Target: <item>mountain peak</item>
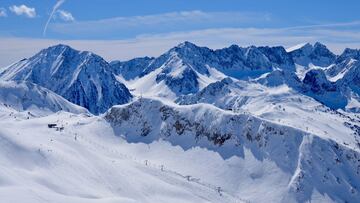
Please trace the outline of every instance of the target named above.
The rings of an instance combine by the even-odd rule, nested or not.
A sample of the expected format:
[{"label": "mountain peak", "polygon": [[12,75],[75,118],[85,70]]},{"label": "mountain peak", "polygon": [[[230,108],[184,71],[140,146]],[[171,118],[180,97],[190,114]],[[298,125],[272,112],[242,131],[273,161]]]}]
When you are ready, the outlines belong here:
[{"label": "mountain peak", "polygon": [[358,49],[356,49],[346,48],[342,54],[343,56],[343,54],[348,55],[358,55],[360,52],[360,50]]},{"label": "mountain peak", "polygon": [[193,52],[197,52],[210,51],[210,49],[206,47],[202,47],[198,46],[195,44],[188,41],[184,41],[186,42],[181,43],[170,50],[170,52],[175,52],[185,54],[191,53]]},{"label": "mountain peak", "polygon": [[80,53],[80,51],[78,51],[67,45],[62,44],[58,44],[58,45],[51,46],[45,49],[43,49],[37,54],[32,57],[32,58],[43,57],[56,57],[59,55],[67,56],[70,55],[74,55]]},{"label": "mountain peak", "polygon": [[295,52],[300,51],[310,53],[308,52],[312,52],[314,50],[314,46],[310,43],[305,43],[305,44],[292,52]]},{"label": "mountain peak", "polygon": [[67,50],[72,50],[77,51],[68,45],[62,44],[59,44],[51,46],[46,49],[43,50],[51,51],[62,50],[62,51]]},{"label": "mountain peak", "polygon": [[315,47],[310,43],[306,43],[299,49],[311,48]]},{"label": "mountain peak", "polygon": [[292,52],[299,49],[303,48],[304,46],[308,46],[309,43],[302,43],[295,45],[286,49],[287,52]]},{"label": "mountain peak", "polygon": [[346,48],[343,53],[339,56],[338,61],[343,61],[344,59],[351,58],[358,60],[360,59],[360,50],[358,49],[356,49]]},{"label": "mountain peak", "polygon": [[302,43],[286,49],[287,52],[293,52],[301,50],[306,51],[312,51],[318,49],[324,49],[328,50],[326,46],[323,44],[319,42],[315,42],[314,44],[308,43]]},{"label": "mountain peak", "polygon": [[317,42],[314,44],[314,48],[327,48],[325,45],[319,42]]},{"label": "mountain peak", "polygon": [[72,49],[69,45],[63,44],[59,43],[61,44],[54,45],[49,47],[50,48],[71,48]]},{"label": "mountain peak", "polygon": [[198,46],[193,43],[192,43],[188,41],[185,41],[183,42],[176,46],[176,47],[181,48],[197,48]]},{"label": "mountain peak", "polygon": [[314,51],[314,52],[319,51],[317,52],[322,52],[324,54],[336,56],[326,47],[327,46],[319,42],[317,42],[313,45]]},{"label": "mountain peak", "polygon": [[298,51],[309,52],[319,51],[330,52],[332,54],[330,50],[323,44],[319,42],[315,42],[314,44],[309,43],[305,43],[297,45],[293,47],[287,49],[287,52],[294,52]]},{"label": "mountain peak", "polygon": [[111,71],[110,65],[101,57],[90,52],[84,51],[78,51],[66,45],[60,44],[43,50],[26,61],[15,64],[7,68],[0,76],[1,79],[8,80],[19,80],[31,82],[47,88],[60,95],[71,102],[86,108],[92,113],[97,114],[105,112],[111,106],[117,104],[122,104],[128,102],[132,96],[129,91],[122,83],[118,82]]},{"label": "mountain peak", "polygon": [[[297,49],[293,48],[286,50],[291,54],[294,59],[295,62],[300,65],[307,66],[310,64],[316,65],[317,66],[326,67],[333,63],[336,59],[336,55],[331,52],[327,47],[319,42],[316,42],[314,45],[307,43],[301,46],[298,46]],[[294,49],[293,50],[289,52],[290,49]]]}]

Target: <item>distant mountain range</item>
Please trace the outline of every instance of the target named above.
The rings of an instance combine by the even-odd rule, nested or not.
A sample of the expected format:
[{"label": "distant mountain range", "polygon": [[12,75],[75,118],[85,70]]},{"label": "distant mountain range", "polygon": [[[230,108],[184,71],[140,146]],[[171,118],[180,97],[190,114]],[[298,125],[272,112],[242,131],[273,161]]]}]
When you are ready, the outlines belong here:
[{"label": "distant mountain range", "polygon": [[254,82],[269,86],[277,86],[285,84],[295,89],[300,93],[314,98],[332,109],[342,109],[357,112],[357,108],[351,105],[352,101],[358,102],[360,93],[359,66],[360,50],[346,49],[341,55],[337,56],[320,43],[306,44],[290,51],[286,51],[283,47],[248,47],[244,48],[234,45],[227,48],[216,50],[197,46],[189,42],[184,42],[156,58],[145,57],[122,62],[114,61],[109,63],[99,56],[89,52],[77,51],[68,46],[59,45],[45,49],[29,59],[25,59],[8,67],[0,73],[0,80],[24,80],[40,85],[53,91],[70,101],[86,108],[94,114],[103,113],[113,105],[126,103],[130,101],[132,97],[128,88],[132,89],[134,94],[155,95],[169,98],[174,100],[181,96],[197,93],[210,84],[221,80],[227,77]]}]

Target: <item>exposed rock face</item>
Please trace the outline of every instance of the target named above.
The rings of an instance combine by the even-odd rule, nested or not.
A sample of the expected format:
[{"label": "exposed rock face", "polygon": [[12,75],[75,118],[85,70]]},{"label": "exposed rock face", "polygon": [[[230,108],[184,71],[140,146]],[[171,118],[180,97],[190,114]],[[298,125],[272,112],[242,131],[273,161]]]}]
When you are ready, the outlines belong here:
[{"label": "exposed rock face", "polygon": [[329,81],[327,79],[324,72],[322,70],[316,69],[318,70],[312,70],[306,73],[306,75],[303,81],[303,82],[312,92],[317,93],[322,93],[326,91],[333,92],[337,91],[337,88],[335,84],[333,84]]}]

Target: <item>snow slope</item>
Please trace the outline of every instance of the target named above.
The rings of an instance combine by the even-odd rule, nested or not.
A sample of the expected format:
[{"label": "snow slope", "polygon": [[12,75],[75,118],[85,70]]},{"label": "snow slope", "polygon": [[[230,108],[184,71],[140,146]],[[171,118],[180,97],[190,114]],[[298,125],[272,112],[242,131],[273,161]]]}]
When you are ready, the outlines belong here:
[{"label": "snow slope", "polygon": [[1,105],[10,109],[17,111],[26,111],[33,116],[38,116],[50,114],[60,111],[65,111],[78,114],[85,113],[89,113],[86,109],[76,105],[70,102],[58,95],[47,89],[29,82],[16,82],[12,81],[8,82],[4,81],[0,81],[0,101]]},{"label": "snow slope", "polygon": [[333,139],[339,142],[345,142],[355,147],[360,140],[357,136],[357,133],[351,129],[351,126],[359,126],[359,118],[357,114],[340,111],[334,111],[325,106],[308,96],[300,94],[295,90],[285,85],[273,87],[267,87],[256,83],[252,83],[241,81],[236,81],[229,79],[225,79],[222,81],[214,83],[205,88],[197,94],[180,97],[176,102],[182,105],[197,104],[211,104],[225,110],[259,116],[264,119],[283,125],[299,129],[303,131],[323,137],[325,139]]},{"label": "snow slope", "polygon": [[[109,124],[99,117],[91,117],[63,112],[44,117],[20,120],[11,116],[3,117],[0,121],[0,192],[1,202],[92,202],[165,202],[243,202],[240,198],[234,196],[223,190],[217,190],[218,186],[207,183],[205,179],[199,179],[194,176],[187,178],[188,173],[179,173],[176,167],[170,167],[159,159],[153,159],[143,156],[141,150],[148,150],[147,146],[143,144],[136,145],[127,143],[124,139],[115,136]],[[177,149],[162,143],[153,143],[151,155],[159,157],[163,154],[171,153],[185,156],[176,160],[181,161],[189,158],[190,154],[185,154]],[[65,128],[61,132],[47,127],[47,123],[55,123]],[[211,157],[217,156],[204,150],[204,153]]]}]

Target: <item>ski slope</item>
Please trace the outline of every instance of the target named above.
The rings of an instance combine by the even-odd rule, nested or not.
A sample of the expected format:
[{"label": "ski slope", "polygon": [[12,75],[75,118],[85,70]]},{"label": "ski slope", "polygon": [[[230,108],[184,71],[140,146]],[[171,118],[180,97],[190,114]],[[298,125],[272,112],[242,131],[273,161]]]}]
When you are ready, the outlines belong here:
[{"label": "ski slope", "polygon": [[[147,146],[141,144],[135,145],[127,143],[124,139],[114,136],[109,124],[99,117],[89,117],[85,114],[77,115],[65,112],[60,112],[46,117],[27,119],[22,119],[18,117],[2,115],[0,135],[0,190],[1,202],[49,202],[165,202],[242,202],[240,198],[233,196],[222,190],[217,190],[220,186],[208,184],[205,179],[198,179],[190,174],[178,172],[176,166],[167,165],[165,161],[156,158],[171,152],[179,156],[182,152],[163,143],[154,144],[149,147],[153,148],[149,156],[143,156],[141,149],[148,150]],[[62,132],[47,127],[47,123],[55,123],[65,128]]]}]

